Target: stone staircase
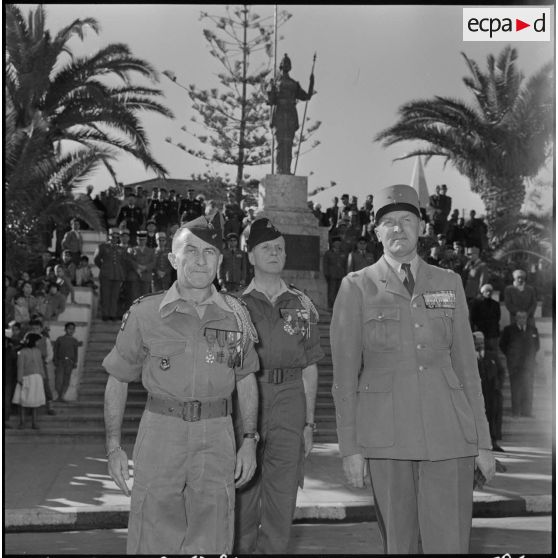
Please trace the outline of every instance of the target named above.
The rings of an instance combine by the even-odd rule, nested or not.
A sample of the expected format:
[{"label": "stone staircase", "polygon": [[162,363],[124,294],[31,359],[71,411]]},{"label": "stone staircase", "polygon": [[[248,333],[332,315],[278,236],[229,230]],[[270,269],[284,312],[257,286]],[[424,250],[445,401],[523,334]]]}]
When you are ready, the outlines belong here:
[{"label": "stone staircase", "polygon": [[[107,374],[101,365],[102,361],[112,348],[120,326],[120,322],[104,322],[100,320],[93,320],[90,327],[89,338],[79,385],[79,400],[65,403],[52,403],[57,415],[52,416],[46,414],[44,407],[40,409],[39,433],[30,429],[5,431],[11,436],[34,436],[43,439],[63,440],[69,438],[104,440],[104,418],[103,414],[104,396]],[[324,314],[325,321],[319,324],[323,348],[326,355],[319,367],[319,382],[316,406],[316,421],[318,425],[317,442],[336,442],[335,416],[331,391],[332,377],[331,354],[329,343],[329,314]],[[123,423],[122,434],[124,442],[134,442],[146,399],[146,392],[140,381],[129,384],[127,404]],[[17,421],[13,416],[12,425]]]}]

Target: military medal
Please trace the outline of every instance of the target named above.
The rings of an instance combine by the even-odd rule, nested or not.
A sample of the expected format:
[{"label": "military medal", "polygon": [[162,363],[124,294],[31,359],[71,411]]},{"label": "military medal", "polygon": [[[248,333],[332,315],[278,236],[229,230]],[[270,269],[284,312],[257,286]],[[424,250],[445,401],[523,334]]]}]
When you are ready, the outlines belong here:
[{"label": "military medal", "polygon": [[423,293],[423,298],[425,302],[425,306],[428,308],[450,308],[452,309],[456,307],[456,296],[455,291],[451,290],[441,290],[439,291],[432,291]]},{"label": "military medal", "polygon": [[283,327],[284,331],[290,335],[295,335],[296,333],[295,329],[293,326],[293,318],[289,310],[283,309],[281,309],[281,315],[283,319]]},{"label": "military medal", "polygon": [[170,362],[168,357],[162,357],[160,363],[160,368],[163,370],[168,370],[170,367]]},{"label": "military medal", "polygon": [[225,355],[224,349],[228,332],[223,330],[217,330],[216,335],[217,342],[219,346],[219,350],[217,353],[217,361],[223,364]]},{"label": "military medal", "polygon": [[206,363],[211,364],[215,362],[216,357],[213,349],[215,342],[217,338],[217,331],[214,329],[206,328],[204,333],[206,340],[207,345],[208,345],[206,354],[205,359]]}]

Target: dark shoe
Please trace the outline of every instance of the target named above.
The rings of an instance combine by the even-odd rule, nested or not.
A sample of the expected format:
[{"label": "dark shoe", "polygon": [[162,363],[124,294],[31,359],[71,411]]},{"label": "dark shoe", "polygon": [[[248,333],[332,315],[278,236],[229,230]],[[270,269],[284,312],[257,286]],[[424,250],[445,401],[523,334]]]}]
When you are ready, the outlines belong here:
[{"label": "dark shoe", "polygon": [[505,450],[500,446],[496,443],[493,443],[492,447],[492,451],[501,452],[505,452]]}]

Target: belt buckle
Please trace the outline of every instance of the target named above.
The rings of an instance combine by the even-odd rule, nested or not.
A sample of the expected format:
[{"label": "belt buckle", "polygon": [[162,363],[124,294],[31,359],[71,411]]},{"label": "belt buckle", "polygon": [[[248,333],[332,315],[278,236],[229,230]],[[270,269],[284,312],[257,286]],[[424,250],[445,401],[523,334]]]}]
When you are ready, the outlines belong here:
[{"label": "belt buckle", "polygon": [[273,382],[274,384],[278,384],[283,383],[284,378],[283,377],[283,369],[281,368],[274,368],[273,371],[273,376],[272,374]]},{"label": "belt buckle", "polygon": [[200,420],[201,414],[201,403],[198,399],[194,401],[190,401],[186,402],[183,407],[182,418],[185,421],[192,422],[196,422]]}]

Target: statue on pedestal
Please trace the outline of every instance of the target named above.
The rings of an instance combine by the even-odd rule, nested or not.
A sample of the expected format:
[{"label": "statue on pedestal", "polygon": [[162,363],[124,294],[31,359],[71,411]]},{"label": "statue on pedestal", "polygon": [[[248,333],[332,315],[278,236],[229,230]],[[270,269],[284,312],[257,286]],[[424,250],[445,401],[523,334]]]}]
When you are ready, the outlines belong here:
[{"label": "statue on pedestal", "polygon": [[298,115],[296,108],[296,101],[301,100],[305,101],[310,99],[314,93],[314,77],[312,72],[307,93],[301,88],[300,84],[289,76],[291,68],[291,61],[285,53],[279,67],[281,73],[276,79],[272,80],[267,91],[268,97],[268,103],[272,108],[270,124],[275,134],[276,146],[276,174],[292,174],[290,169],[291,165],[293,144],[296,131],[299,127]]}]

